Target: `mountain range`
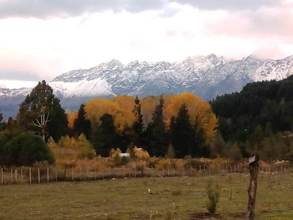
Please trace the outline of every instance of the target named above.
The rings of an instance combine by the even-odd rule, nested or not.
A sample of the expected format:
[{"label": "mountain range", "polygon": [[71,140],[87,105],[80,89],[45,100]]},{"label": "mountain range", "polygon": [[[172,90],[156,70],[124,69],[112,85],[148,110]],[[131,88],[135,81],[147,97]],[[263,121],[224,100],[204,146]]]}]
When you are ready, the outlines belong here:
[{"label": "mountain range", "polygon": [[[219,95],[240,91],[246,84],[250,82],[270,80],[281,80],[293,74],[293,56],[288,57],[276,60],[270,59],[261,59],[253,56],[249,56],[238,60],[233,60],[212,54],[207,56],[201,56],[191,57],[179,62],[146,62],[134,61],[127,64],[123,64],[117,60],[113,60],[88,69],[81,69],[69,71],[58,76],[48,83],[52,86],[56,95],[60,98],[63,105],[67,110],[76,110],[82,102],[94,97],[110,97],[120,95],[130,95],[147,96],[165,94],[171,94],[186,91],[199,95],[205,99],[210,100]],[[15,115],[19,104],[30,91],[31,88],[12,89],[0,88],[0,112],[3,112],[5,116],[11,116]]]}]

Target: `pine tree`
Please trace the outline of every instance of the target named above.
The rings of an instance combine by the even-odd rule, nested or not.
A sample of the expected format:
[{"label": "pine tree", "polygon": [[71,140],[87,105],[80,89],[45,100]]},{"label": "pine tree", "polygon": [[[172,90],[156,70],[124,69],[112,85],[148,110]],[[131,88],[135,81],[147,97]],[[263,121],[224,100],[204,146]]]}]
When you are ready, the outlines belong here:
[{"label": "pine tree", "polygon": [[76,136],[81,136],[79,135],[83,134],[85,135],[87,139],[89,139],[91,134],[91,125],[90,121],[86,118],[85,106],[86,105],[82,104],[79,109],[78,115],[75,121],[74,120],[74,125],[73,129]]},{"label": "pine tree", "polygon": [[135,105],[133,111],[133,112],[135,116],[135,122],[134,122],[132,127],[133,131],[133,144],[137,146],[141,146],[142,144],[142,139],[144,126],[143,121],[143,117],[141,109],[141,104],[139,99],[136,95],[135,101]]},{"label": "pine tree", "polygon": [[61,106],[58,98],[54,96],[52,88],[44,81],[43,81],[38,83],[38,84],[20,105],[19,111],[17,116],[17,120],[20,126],[25,129],[35,131],[45,137],[52,136],[56,141],[60,139],[59,138],[67,133],[67,118],[64,110]]},{"label": "pine tree", "polygon": [[109,153],[111,149],[117,147],[117,146],[119,142],[119,137],[116,131],[113,118],[112,115],[108,114],[103,114],[100,119],[100,123],[97,127],[93,137],[93,143],[97,154],[99,154],[103,156],[109,156]]},{"label": "pine tree", "polygon": [[196,120],[193,126],[193,130],[194,146],[192,149],[192,155],[194,156],[198,156],[209,157],[210,155],[210,150],[206,145],[206,141],[205,139],[203,130],[198,121],[199,120]]},{"label": "pine tree", "polygon": [[146,132],[147,134],[149,147],[149,151],[152,155],[157,156],[164,156],[167,150],[167,141],[166,130],[163,118],[163,114],[164,102],[163,98],[161,96],[159,104],[157,105],[153,114],[152,121],[149,125]]},{"label": "pine tree", "polygon": [[173,146],[177,157],[181,157],[181,158],[187,155],[192,155],[193,151],[194,144],[194,140],[193,131],[188,112],[188,110],[185,104],[183,104],[180,108],[178,113],[177,118],[173,118],[171,122],[171,136],[172,144]]}]

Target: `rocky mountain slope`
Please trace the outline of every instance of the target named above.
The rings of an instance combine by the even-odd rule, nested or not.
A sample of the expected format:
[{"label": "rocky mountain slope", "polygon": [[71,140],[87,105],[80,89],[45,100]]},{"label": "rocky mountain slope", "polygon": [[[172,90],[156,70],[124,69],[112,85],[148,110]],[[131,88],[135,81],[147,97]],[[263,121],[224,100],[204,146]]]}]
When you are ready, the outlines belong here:
[{"label": "rocky mountain slope", "polygon": [[[206,99],[212,99],[219,95],[238,91],[249,82],[268,80],[281,80],[293,74],[293,56],[278,60],[261,59],[251,56],[238,60],[229,60],[212,54],[208,56],[201,56],[191,57],[179,62],[157,62],[153,63],[134,61],[125,65],[116,60],[101,64],[93,68],[87,69],[74,70],[60,75],[50,82],[56,94],[60,98],[67,109],[74,109],[82,102],[91,97],[106,97],[120,95],[133,95],[144,96],[176,93],[186,91],[192,92]],[[0,89],[0,111],[3,111],[3,107],[7,101],[15,99],[19,100],[21,96],[25,96],[29,91],[29,89]]]}]

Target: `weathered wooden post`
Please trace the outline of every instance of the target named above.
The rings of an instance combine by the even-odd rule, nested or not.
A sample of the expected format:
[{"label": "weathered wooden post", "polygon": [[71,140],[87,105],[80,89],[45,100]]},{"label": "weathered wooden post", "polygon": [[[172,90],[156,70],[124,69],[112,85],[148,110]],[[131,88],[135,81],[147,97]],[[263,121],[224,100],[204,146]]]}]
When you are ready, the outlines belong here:
[{"label": "weathered wooden post", "polygon": [[249,158],[249,165],[250,179],[248,191],[248,199],[247,218],[249,220],[254,220],[255,218],[255,206],[256,198],[257,186],[257,182],[259,167],[259,159],[258,155],[254,155]]},{"label": "weathered wooden post", "polygon": [[2,186],[4,183],[4,170],[5,169],[1,168],[1,180]]},{"label": "weathered wooden post", "polygon": [[47,167],[47,182],[50,182],[50,172],[49,174],[50,170],[49,172],[49,167]]},{"label": "weathered wooden post", "polygon": [[32,171],[30,167],[29,170],[29,183],[32,184]]},{"label": "weathered wooden post", "polygon": [[38,180],[38,184],[42,183],[41,182],[40,169],[41,168],[37,168]]}]

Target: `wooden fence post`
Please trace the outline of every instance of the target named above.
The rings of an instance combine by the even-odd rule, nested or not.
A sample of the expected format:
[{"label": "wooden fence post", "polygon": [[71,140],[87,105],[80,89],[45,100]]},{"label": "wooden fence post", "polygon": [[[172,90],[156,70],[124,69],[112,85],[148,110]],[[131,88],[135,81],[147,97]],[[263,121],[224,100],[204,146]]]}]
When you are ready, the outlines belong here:
[{"label": "wooden fence post", "polygon": [[247,218],[249,220],[254,220],[255,218],[255,206],[257,187],[257,180],[259,169],[259,159],[258,155],[253,155],[253,156],[249,158],[249,165],[250,179],[248,191],[248,199]]},{"label": "wooden fence post", "polygon": [[29,170],[29,183],[32,184],[32,171],[30,167]]},{"label": "wooden fence post", "polygon": [[20,171],[20,177],[22,183],[23,181],[23,170],[21,166]]},{"label": "wooden fence post", "polygon": [[13,182],[13,169],[11,167],[10,172],[10,181]]},{"label": "wooden fence post", "polygon": [[16,167],[15,174],[15,181],[17,184],[18,176],[18,171]]},{"label": "wooden fence post", "polygon": [[40,168],[37,169],[38,175],[38,183],[40,184],[41,181],[40,176]]},{"label": "wooden fence post", "polygon": [[48,166],[47,169],[47,182],[50,182],[50,174]]},{"label": "wooden fence post", "polygon": [[2,167],[1,169],[1,180],[2,186],[4,183],[4,171]]}]

